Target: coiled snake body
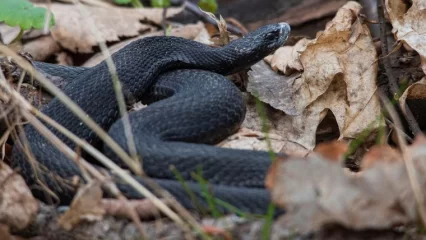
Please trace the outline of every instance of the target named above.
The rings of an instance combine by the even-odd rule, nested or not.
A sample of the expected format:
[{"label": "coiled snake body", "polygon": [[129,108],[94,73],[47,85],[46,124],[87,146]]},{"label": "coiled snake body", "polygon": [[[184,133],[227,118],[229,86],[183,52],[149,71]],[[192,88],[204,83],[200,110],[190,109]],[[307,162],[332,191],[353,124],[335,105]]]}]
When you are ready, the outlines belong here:
[{"label": "coiled snake body", "polygon": [[[197,42],[175,37],[152,37],[133,42],[116,53],[112,56],[127,102],[140,101],[151,104],[142,110],[130,113],[129,117],[138,155],[143,158],[142,165],[144,172],[172,194],[180,202],[186,207],[194,209],[194,204],[170,168],[173,164],[187,182],[190,189],[202,205],[208,205],[199,185],[190,173],[195,172],[202,166],[202,177],[212,185],[212,192],[215,197],[245,211],[253,213],[264,213],[269,203],[269,196],[264,187],[264,178],[271,161],[267,152],[218,148],[210,145],[223,139],[233,133],[243,121],[245,113],[245,106],[240,91],[224,75],[234,73],[249,67],[280,47],[287,39],[290,29],[287,23],[279,23],[265,26],[221,48],[213,48]],[[103,62],[91,68],[72,68],[43,63],[35,63],[36,67],[47,73],[73,80],[65,87],[64,92],[116,140],[123,149],[127,149],[127,144],[110,75],[106,63]],[[31,126],[26,125],[24,132],[35,159],[48,170],[49,175],[40,171],[37,175],[52,190],[59,196],[62,203],[68,203],[75,194],[74,190],[61,187],[51,174],[67,179],[81,175],[78,166],[57,149]],[[78,136],[104,151],[111,159],[124,166],[120,159],[107,147],[103,147],[98,137],[77,117],[55,97],[42,111],[56,121]],[[12,154],[12,164],[20,168],[25,179],[30,186],[36,185],[36,175],[19,144],[15,144]],[[128,198],[142,198],[137,192],[125,184],[117,183],[120,189]],[[52,127],[48,128],[71,148],[75,148],[75,144]],[[34,190],[34,194],[39,197],[43,196],[39,190]],[[143,180],[136,177],[143,184]]]}]

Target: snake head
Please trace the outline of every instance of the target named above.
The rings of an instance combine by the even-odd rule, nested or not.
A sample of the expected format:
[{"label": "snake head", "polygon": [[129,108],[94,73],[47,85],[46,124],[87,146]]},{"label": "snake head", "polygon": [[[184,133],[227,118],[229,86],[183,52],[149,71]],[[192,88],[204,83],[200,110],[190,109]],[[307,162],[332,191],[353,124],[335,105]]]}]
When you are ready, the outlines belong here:
[{"label": "snake head", "polygon": [[278,23],[276,24],[272,24],[266,25],[254,31],[249,33],[245,36],[239,39],[233,41],[229,43],[225,48],[231,49],[235,52],[234,56],[238,59],[232,59],[232,61],[241,64],[237,68],[240,70],[249,67],[262,59],[276,50],[284,44],[288,38],[291,30],[289,23]]},{"label": "snake head", "polygon": [[284,23],[270,24],[262,27],[248,34],[242,38],[242,41],[246,42],[249,49],[251,48],[263,54],[267,55],[274,51],[280,47],[285,43],[288,38],[291,29],[289,24],[282,22]]}]

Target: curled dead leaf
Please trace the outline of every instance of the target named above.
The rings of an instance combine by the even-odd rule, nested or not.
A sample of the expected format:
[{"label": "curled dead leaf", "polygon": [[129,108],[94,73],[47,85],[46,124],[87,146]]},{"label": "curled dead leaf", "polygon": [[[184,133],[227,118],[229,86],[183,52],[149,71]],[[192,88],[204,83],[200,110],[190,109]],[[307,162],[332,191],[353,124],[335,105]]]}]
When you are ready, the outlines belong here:
[{"label": "curled dead leaf", "polygon": [[426,129],[426,116],[425,112],[426,104],[426,78],[424,77],[419,81],[411,85],[407,88],[399,99],[399,105],[405,114],[407,105],[410,109],[415,119],[419,125],[421,129]]},{"label": "curled dead leaf", "polygon": [[426,9],[424,0],[413,0],[411,6],[408,6],[409,3],[404,1],[398,0],[386,0],[385,3],[389,18],[393,27],[392,33],[393,32],[397,40],[401,41],[411,49],[416,51],[420,54],[422,69],[426,74],[426,37],[424,33],[426,32],[426,14],[424,14]]},{"label": "curled dead leaf", "polygon": [[9,44],[19,35],[20,29],[19,27],[11,27],[4,23],[0,23],[0,33],[1,39],[4,44]]},{"label": "curled dead leaf", "polygon": [[303,38],[297,42],[294,46],[285,46],[280,48],[273,54],[266,57],[265,60],[270,65],[274,71],[278,71],[278,70],[282,72],[286,75],[288,75],[295,71],[303,71],[303,66],[300,60],[300,53],[304,51],[306,47],[310,42],[310,40]]},{"label": "curled dead leaf", "polygon": [[24,44],[23,49],[24,52],[28,52],[32,56],[35,61],[43,61],[47,59],[47,58],[60,51],[60,47],[54,39],[50,36],[44,36]]},{"label": "curled dead leaf", "polygon": [[315,147],[314,152],[323,156],[324,159],[329,160],[336,162],[340,162],[344,159],[345,154],[348,150],[348,146],[346,143],[339,141],[331,141],[333,142],[321,143],[319,144]]},{"label": "curled dead leaf", "polygon": [[364,155],[361,161],[361,169],[365,170],[366,169],[374,167],[375,164],[379,161],[379,162],[383,161],[394,162],[400,161],[402,160],[402,156],[400,152],[393,148],[388,145],[375,145]]},{"label": "curled dead leaf", "polygon": [[59,219],[59,225],[63,227],[66,230],[70,230],[79,223],[83,221],[96,221],[102,219],[105,213],[104,206],[102,202],[102,195],[101,183],[98,181],[91,181],[91,182],[79,189],[71,204],[70,209],[62,215]]},{"label": "curled dead leaf", "polygon": [[38,212],[39,208],[39,203],[33,196],[30,190],[21,176],[13,171],[9,166],[2,162],[0,162],[0,185],[2,190],[0,200],[0,222],[12,228],[21,229],[25,228],[29,224],[31,223]]},{"label": "curled dead leaf", "polygon": [[366,169],[374,167],[374,165],[378,162],[387,161],[391,163],[392,162],[397,162],[402,160],[402,156],[400,152],[388,145],[378,145],[371,147],[371,148],[363,157],[361,161],[361,169],[365,170]]}]

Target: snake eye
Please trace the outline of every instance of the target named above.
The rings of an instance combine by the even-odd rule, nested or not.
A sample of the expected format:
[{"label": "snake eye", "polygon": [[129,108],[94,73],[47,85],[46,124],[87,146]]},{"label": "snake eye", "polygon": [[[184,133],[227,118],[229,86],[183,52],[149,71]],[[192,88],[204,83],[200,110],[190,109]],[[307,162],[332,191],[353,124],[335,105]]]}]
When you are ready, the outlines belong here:
[{"label": "snake eye", "polygon": [[279,34],[279,32],[280,31],[277,30],[267,33],[265,37],[267,38],[265,39],[272,40],[273,40],[277,38]]}]

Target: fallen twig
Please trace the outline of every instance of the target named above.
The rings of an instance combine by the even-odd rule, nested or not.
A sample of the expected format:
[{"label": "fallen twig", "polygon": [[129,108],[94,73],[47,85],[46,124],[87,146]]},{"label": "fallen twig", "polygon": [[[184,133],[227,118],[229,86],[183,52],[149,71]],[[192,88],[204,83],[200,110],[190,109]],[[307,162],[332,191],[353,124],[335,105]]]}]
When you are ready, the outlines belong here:
[{"label": "fallen twig", "polygon": [[[186,9],[204,21],[209,23],[217,27],[218,27],[217,22],[207,15],[202,11],[201,11],[199,7],[193,3],[189,1],[185,0],[184,4]],[[231,33],[239,35],[243,35],[242,31],[236,27],[230,24],[227,24],[227,31],[228,29]]]},{"label": "fallen twig", "polygon": [[[379,0],[360,0],[359,2],[364,6],[363,9],[363,11],[368,19],[370,23],[374,20],[378,19],[377,4],[378,1],[381,1]],[[378,39],[380,36],[380,30],[378,25],[376,24],[370,24],[369,27],[371,31],[371,36],[372,34],[373,39],[377,37]]]}]

